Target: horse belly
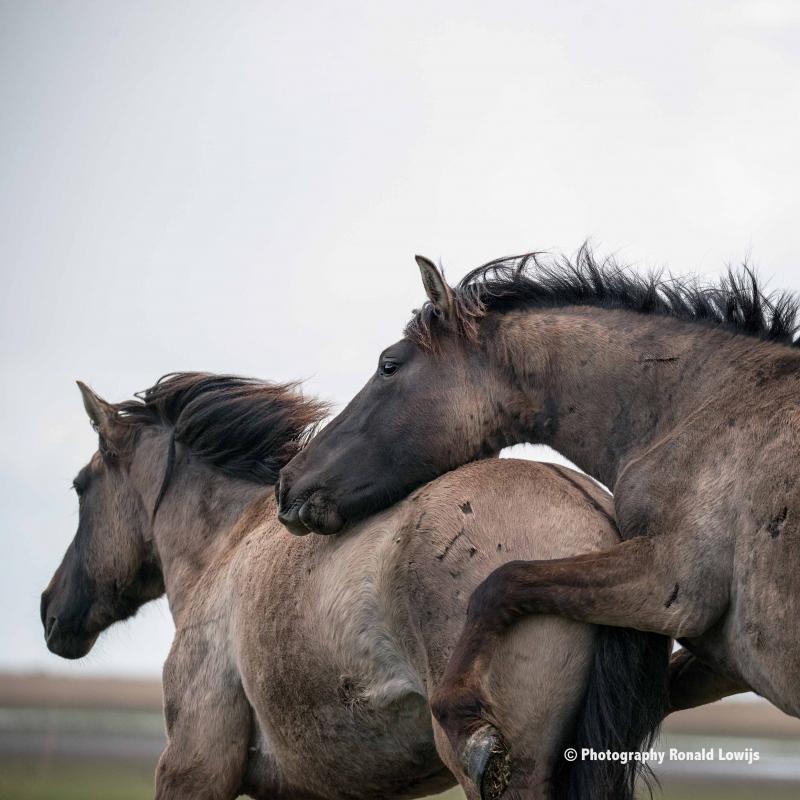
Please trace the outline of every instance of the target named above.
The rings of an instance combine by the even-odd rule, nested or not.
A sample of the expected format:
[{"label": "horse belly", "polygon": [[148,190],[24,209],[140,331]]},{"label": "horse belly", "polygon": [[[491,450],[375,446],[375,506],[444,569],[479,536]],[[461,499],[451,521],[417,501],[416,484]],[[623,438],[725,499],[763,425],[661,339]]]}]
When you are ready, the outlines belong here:
[{"label": "horse belly", "polygon": [[[449,774],[445,774],[435,749],[427,702],[418,695],[400,696],[386,708],[372,707],[358,696],[358,686],[349,678],[331,672],[323,680],[319,674],[299,697],[298,686],[304,684],[303,675],[293,669],[273,672],[270,690],[256,700],[260,736],[258,759],[264,762],[264,770],[253,770],[263,775],[264,796],[294,798],[398,798],[419,796],[453,784]],[[421,786],[425,791],[414,791]]]},{"label": "horse belly", "polygon": [[398,646],[375,579],[377,541],[352,537],[338,541],[323,542],[296,540],[281,560],[281,571],[266,565],[259,572],[259,584],[269,586],[269,591],[258,591],[245,602],[240,665],[244,686],[258,725],[258,758],[264,765],[262,783],[266,791],[256,793],[266,797],[329,800],[340,798],[399,798],[424,796],[451,786],[454,781],[438,757],[433,738],[431,718],[422,683]]}]

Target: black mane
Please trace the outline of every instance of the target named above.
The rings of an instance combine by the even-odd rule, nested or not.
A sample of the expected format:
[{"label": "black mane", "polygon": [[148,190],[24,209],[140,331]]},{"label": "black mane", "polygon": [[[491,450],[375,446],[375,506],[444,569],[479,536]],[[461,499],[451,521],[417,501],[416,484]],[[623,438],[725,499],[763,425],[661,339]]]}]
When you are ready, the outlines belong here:
[{"label": "black mane", "polygon": [[300,394],[296,383],[276,384],[243,377],[194,372],[166,374],[151,387],[136,395],[137,399],[115,405],[119,421],[138,427],[142,425],[164,425],[173,428],[170,457],[162,488],[162,496],[169,481],[174,459],[174,443],[179,443],[190,450],[194,455],[228,475],[261,484],[274,484],[279,471],[304,445],[325,413],[325,405],[315,400],[306,399]]},{"label": "black mane", "polygon": [[[720,326],[750,336],[791,345],[797,345],[796,336],[800,323],[797,297],[787,292],[769,295],[763,292],[753,271],[746,265],[737,271],[730,269],[718,284],[706,285],[684,278],[664,278],[658,273],[639,274],[610,258],[598,262],[588,246],[583,246],[573,261],[564,256],[553,258],[536,252],[494,260],[469,272],[454,290],[454,324],[460,334],[475,338],[479,320],[489,312],[504,313],[515,310],[579,305],[628,310],[645,314],[670,316],[677,319]],[[426,302],[407,325],[405,335],[425,346],[432,346],[437,334],[447,327],[431,304]]]}]

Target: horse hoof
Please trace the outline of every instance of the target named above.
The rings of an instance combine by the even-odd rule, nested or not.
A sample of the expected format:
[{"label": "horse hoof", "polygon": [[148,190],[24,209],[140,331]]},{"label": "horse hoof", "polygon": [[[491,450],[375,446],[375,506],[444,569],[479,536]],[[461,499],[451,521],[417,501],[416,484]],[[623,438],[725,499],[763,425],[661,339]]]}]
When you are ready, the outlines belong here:
[{"label": "horse hoof", "polygon": [[505,791],[511,776],[511,761],[509,752],[499,732],[493,726],[485,725],[477,730],[469,737],[462,753],[461,761],[466,774],[479,790],[481,800],[498,800]]}]

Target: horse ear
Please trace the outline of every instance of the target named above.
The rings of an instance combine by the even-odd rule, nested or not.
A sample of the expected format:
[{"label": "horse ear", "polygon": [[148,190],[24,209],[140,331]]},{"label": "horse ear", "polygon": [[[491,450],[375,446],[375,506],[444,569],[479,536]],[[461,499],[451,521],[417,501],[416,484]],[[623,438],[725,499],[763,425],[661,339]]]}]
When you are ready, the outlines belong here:
[{"label": "horse ear", "polygon": [[424,287],[427,295],[432,304],[439,310],[446,320],[451,316],[454,303],[453,291],[444,279],[444,275],[434,263],[425,257],[417,255],[415,259],[420,271]]},{"label": "horse ear", "polygon": [[113,441],[116,422],[116,408],[100,397],[89,387],[81,381],[76,381],[82,396],[84,407],[94,428],[105,442],[109,444]]}]

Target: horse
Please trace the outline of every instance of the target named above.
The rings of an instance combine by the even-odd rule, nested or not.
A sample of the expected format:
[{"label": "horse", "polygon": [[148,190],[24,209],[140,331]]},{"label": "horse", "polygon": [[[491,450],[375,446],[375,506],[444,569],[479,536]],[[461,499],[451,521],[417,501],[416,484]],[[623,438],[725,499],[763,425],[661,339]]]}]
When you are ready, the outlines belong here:
[{"label": "horse", "polygon": [[646,634],[545,617],[529,621],[501,643],[485,681],[517,765],[510,776],[504,755],[478,748],[479,759],[463,764],[431,716],[429,700],[445,669],[466,615],[467,599],[478,584],[509,558],[553,558],[610,548],[619,541],[608,495],[586,478],[558,466],[496,459],[471,464],[439,478],[341,536],[300,538],[288,535],[277,518],[274,491],[278,470],[303,448],[324,412],[320,403],[302,397],[295,387],[224,375],[182,372],[165,377],[132,400],[111,404],[80,383],[85,408],[99,439],[98,449],[73,481],[80,507],[78,529],[40,602],[47,647],[64,658],[82,658],[105,628],[134,614],[141,605],[165,594],[177,630],[162,674],[167,743],[156,768],[156,799],[230,800],[240,793],[272,800],[347,800],[421,797],[461,782],[469,798],[586,798],[633,798],[634,764],[569,762],[560,756],[565,746],[636,750],[647,747],[663,712],[667,648]]},{"label": "horse", "polygon": [[455,749],[468,757],[470,734],[493,718],[492,703],[481,683],[501,636],[514,621],[531,614],[555,614],[591,624],[624,626],[669,636],[685,646],[672,661],[671,708],[687,707],[751,688],[790,715],[800,716],[800,468],[800,352],[797,348],[798,302],[788,293],[766,295],[747,266],[712,284],[640,274],[609,259],[599,262],[585,245],[574,260],[537,254],[498,259],[470,272],[455,289],[429,259],[417,258],[428,300],[406,326],[403,338],[380,353],[376,372],[343,411],[282,470],[279,482],[279,516],[290,529],[330,534],[394,502],[441,474],[510,444],[526,442],[548,444],[613,491],[615,514],[623,541],[608,550],[554,561],[514,559],[487,578],[472,597],[463,633],[432,704]]}]

